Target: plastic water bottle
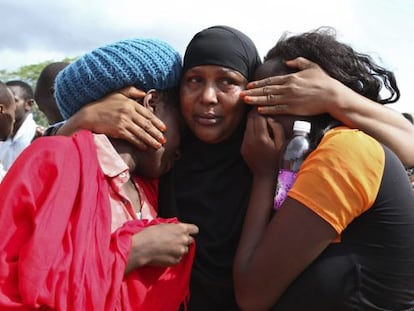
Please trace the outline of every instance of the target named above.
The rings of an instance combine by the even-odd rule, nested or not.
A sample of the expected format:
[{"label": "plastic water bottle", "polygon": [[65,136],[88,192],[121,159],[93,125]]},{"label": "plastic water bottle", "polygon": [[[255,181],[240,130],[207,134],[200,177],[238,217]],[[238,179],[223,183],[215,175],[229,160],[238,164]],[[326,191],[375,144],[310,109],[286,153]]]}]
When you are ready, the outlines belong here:
[{"label": "plastic water bottle", "polygon": [[288,192],[292,186],[295,180],[300,167],[307,155],[310,147],[309,135],[311,128],[311,123],[306,121],[295,121],[293,127],[293,135],[287,143],[282,156],[281,159],[278,175],[277,186],[274,201],[274,209],[278,210],[286,198]]}]

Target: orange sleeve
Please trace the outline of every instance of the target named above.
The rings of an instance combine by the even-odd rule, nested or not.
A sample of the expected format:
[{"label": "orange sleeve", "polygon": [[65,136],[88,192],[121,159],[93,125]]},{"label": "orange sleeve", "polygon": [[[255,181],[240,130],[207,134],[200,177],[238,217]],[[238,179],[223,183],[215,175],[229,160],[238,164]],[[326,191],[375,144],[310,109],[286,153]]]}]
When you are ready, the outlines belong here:
[{"label": "orange sleeve", "polygon": [[290,197],[300,202],[312,210],[330,224],[340,234],[352,220],[360,215],[372,206],[376,198],[381,182],[384,168],[385,156],[382,146],[376,140],[360,131],[343,127],[328,131],[319,145],[308,157],[303,164],[299,172],[295,183],[289,193]]}]

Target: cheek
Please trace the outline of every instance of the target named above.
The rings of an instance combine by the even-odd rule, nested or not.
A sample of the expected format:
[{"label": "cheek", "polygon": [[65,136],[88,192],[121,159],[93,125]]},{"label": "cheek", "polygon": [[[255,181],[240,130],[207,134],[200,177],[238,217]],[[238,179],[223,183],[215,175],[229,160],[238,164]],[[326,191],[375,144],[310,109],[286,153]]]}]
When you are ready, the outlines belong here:
[{"label": "cheek", "polygon": [[182,92],[181,91],[180,100],[180,108],[182,116],[186,119],[187,119],[187,117],[191,116],[194,106],[195,102],[196,101],[191,98],[193,97],[189,95]]},{"label": "cheek", "polygon": [[15,111],[15,115],[17,116],[21,116],[25,113],[24,104],[23,102],[23,104],[17,103],[16,106]]},{"label": "cheek", "polygon": [[223,101],[222,108],[228,122],[237,123],[243,118],[248,108],[244,102],[240,101],[237,96],[237,98],[233,98],[232,101],[228,100],[229,101]]},{"label": "cheek", "polygon": [[165,148],[169,150],[167,151],[174,152],[178,149],[180,142],[181,137],[179,123],[178,125],[178,121],[176,122],[172,122],[166,123],[168,130],[165,132],[165,136],[167,140],[167,143],[165,144]]},{"label": "cheek", "polygon": [[180,129],[182,125],[182,121],[180,124],[181,119],[179,110],[177,109],[172,109],[170,110],[166,110],[162,112],[162,116],[159,116],[160,118],[164,123],[167,127],[167,131],[164,134],[167,140],[166,147],[170,148],[178,148],[178,146],[180,142]]},{"label": "cheek", "polygon": [[13,128],[14,122],[14,115],[8,114],[4,113],[6,114],[2,114],[0,118],[0,132],[1,140],[3,140],[9,135],[10,135]]}]

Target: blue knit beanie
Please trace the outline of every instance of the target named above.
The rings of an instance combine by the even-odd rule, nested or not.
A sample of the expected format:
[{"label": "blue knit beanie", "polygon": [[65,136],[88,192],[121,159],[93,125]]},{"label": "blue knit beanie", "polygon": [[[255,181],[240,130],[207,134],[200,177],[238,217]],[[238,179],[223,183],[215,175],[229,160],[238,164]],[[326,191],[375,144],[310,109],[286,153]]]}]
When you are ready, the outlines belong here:
[{"label": "blue knit beanie", "polygon": [[155,39],[136,38],[123,40],[98,48],[84,55],[59,72],[55,80],[55,97],[59,109],[63,117],[67,119],[74,114],[84,105],[101,98],[107,94],[127,86],[134,86],[144,91],[155,89],[161,90],[179,85],[182,66],[180,54],[166,42]]}]

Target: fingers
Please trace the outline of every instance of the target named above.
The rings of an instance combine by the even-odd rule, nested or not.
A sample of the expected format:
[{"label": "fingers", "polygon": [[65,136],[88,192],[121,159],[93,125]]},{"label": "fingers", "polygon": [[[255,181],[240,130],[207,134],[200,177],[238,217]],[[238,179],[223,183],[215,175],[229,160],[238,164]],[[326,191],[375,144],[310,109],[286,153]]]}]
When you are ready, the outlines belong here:
[{"label": "fingers", "polygon": [[[156,135],[153,137],[160,141],[163,136],[161,132],[166,130],[165,124],[150,111],[150,110],[139,104],[135,105],[135,110],[139,117],[133,120],[138,124],[146,131],[150,133],[150,135]],[[120,93],[129,98],[135,99],[139,99],[145,97],[146,93],[132,86],[120,90],[119,93]]]},{"label": "fingers", "polygon": [[273,118],[267,118],[266,120],[269,128],[272,133],[273,140],[275,144],[275,146],[279,149],[281,148],[285,140],[285,135],[283,127],[280,123],[276,122]]},{"label": "fingers", "polygon": [[164,131],[167,129],[164,123],[158,118],[148,109],[143,106],[138,104],[135,107],[136,112],[142,117],[143,117],[143,120],[147,120],[150,122],[145,123],[144,121],[143,126],[146,131],[150,130],[153,126],[160,131]]},{"label": "fingers", "polygon": [[258,112],[262,115],[270,115],[285,114],[289,114],[289,105],[285,104],[275,104],[271,106],[259,106],[257,109]]},{"label": "fingers", "polygon": [[[156,149],[160,148],[165,141],[166,141],[162,133],[157,129],[153,127],[149,128],[147,131],[137,124],[142,124],[143,121],[133,121],[127,129],[128,133],[126,139],[140,149],[140,150],[147,150],[149,146]],[[141,149],[142,145],[148,146],[147,148]]]},{"label": "fingers", "polygon": [[283,76],[276,76],[257,81],[255,81],[248,85],[249,89],[241,92],[241,98],[246,104],[258,106],[267,106],[280,105],[279,109],[282,110],[288,106],[285,103],[281,104],[284,99],[284,95],[288,90],[287,85],[291,79],[291,75],[285,75]]},{"label": "fingers", "polygon": [[134,100],[143,98],[146,94],[144,91],[138,89],[133,86],[129,86],[119,90],[119,94],[120,93],[129,98],[134,99]]},{"label": "fingers", "polygon": [[140,150],[144,151],[148,150],[149,146],[151,146],[157,149],[160,148],[161,144],[153,139],[153,138],[143,131],[138,127],[137,127],[133,130],[128,131],[124,136],[123,134],[123,138],[132,144],[137,148]]},{"label": "fingers", "polygon": [[262,139],[266,137],[267,132],[267,128],[266,119],[262,116],[258,114],[254,114],[256,115],[252,115],[253,132],[256,137],[261,137]]},{"label": "fingers", "polygon": [[250,82],[247,85],[247,90],[243,91],[242,94],[247,93],[248,95],[263,96],[274,93],[273,88],[273,86],[278,84],[282,84],[285,76],[273,76],[264,79]]},{"label": "fingers", "polygon": [[189,251],[190,246],[194,243],[194,239],[193,235],[197,234],[199,231],[198,227],[196,225],[184,223],[181,223],[182,227],[184,228],[185,234],[182,240],[182,244],[179,248],[178,253],[177,262],[181,261],[182,257],[186,255]]},{"label": "fingers", "polygon": [[132,113],[131,120],[126,128],[126,134],[124,138],[141,150],[147,150],[148,146],[152,147],[156,149],[160,148],[166,141],[166,140],[162,132],[166,130],[165,124],[159,119],[150,111],[148,109],[137,103],[135,103],[134,110]]}]

